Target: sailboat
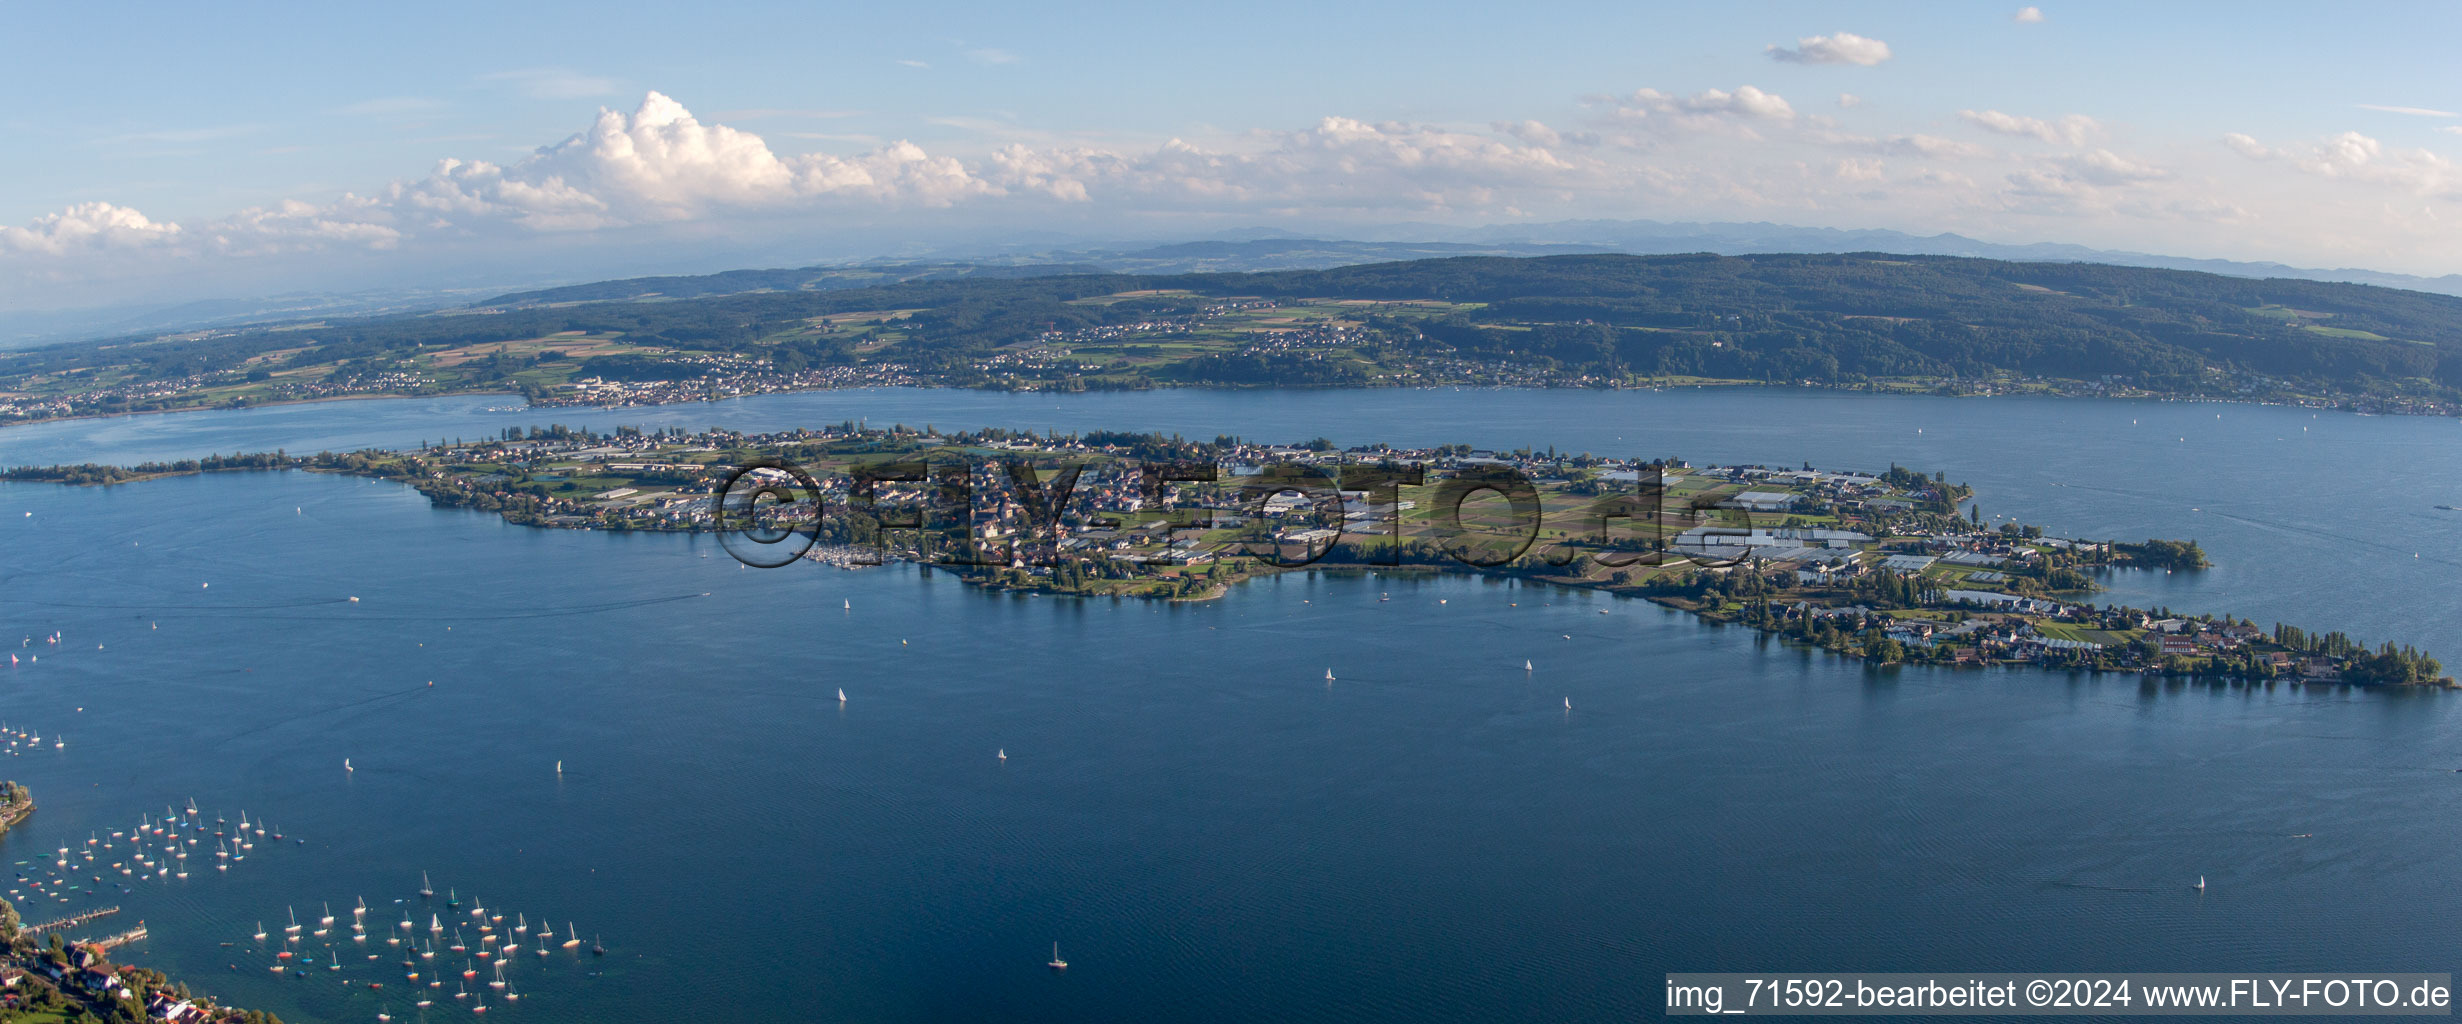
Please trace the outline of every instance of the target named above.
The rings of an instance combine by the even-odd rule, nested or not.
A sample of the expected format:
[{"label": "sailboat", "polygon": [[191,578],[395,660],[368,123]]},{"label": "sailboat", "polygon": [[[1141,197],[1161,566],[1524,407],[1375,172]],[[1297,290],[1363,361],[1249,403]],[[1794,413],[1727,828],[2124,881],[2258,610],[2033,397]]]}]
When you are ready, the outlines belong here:
[{"label": "sailboat", "polygon": [[1067,969],[1068,962],[1061,958],[1056,941],[1053,945],[1053,958],[1046,966],[1056,971],[1063,971]]}]

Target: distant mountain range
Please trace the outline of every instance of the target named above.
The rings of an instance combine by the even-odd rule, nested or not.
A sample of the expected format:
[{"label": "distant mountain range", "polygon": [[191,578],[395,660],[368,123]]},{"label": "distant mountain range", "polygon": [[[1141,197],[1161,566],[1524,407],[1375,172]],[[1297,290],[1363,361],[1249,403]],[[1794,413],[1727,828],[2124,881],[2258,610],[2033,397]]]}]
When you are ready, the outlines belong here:
[{"label": "distant mountain range", "polygon": [[905,260],[858,260],[795,268],[742,270],[568,284],[507,293],[492,289],[375,289],[343,294],[298,294],[165,305],[10,314],[0,326],[0,350],[68,340],[291,322],[326,317],[418,312],[472,305],[526,305],[619,299],[668,299],[761,291],[832,290],[922,280],[983,276],[1011,277],[1074,272],[1176,273],[1299,270],[1453,256],[1537,256],[1588,253],[1665,254],[1703,252],[1721,254],[1882,252],[2040,262],[2079,262],[2197,271],[2245,278],[2286,278],[2355,283],[2462,296],[2462,274],[2427,277],[2350,268],[2304,268],[2275,263],[2175,257],[2056,243],[2000,244],[1953,234],[1917,235],[1886,229],[1847,230],[1758,223],[1583,220],[1471,228],[1411,223],[1372,231],[1359,239],[1323,239],[1270,227],[1217,231],[1209,239],[1172,242],[1143,241],[1032,250],[951,247]]}]

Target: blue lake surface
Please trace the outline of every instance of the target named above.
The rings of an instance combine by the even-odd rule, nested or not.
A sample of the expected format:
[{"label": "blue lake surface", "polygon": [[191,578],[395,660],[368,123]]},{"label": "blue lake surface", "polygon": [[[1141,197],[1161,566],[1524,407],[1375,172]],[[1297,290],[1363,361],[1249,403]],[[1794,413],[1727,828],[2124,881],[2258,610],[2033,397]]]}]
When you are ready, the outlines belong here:
[{"label": "blue lake surface", "polygon": [[[487,989],[490,1016],[523,1020],[1621,1020],[1657,1015],[1661,974],[1689,970],[2453,970],[2462,728],[2454,694],[2184,684],[2020,671],[1872,670],[1632,601],[1461,578],[1291,574],[1193,606],[985,595],[914,568],[741,570],[708,538],[532,530],[429,504],[398,484],[251,472],[88,489],[0,484],[0,636],[41,661],[0,668],[0,719],[46,738],[0,763],[41,801],[36,819],[1,842],[27,920],[120,904],[91,934],[146,920],[153,936],[127,955],[204,991],[297,1020],[402,1020],[468,1018],[456,955],[439,991],[405,979],[399,921],[475,924],[469,902],[604,940],[609,955],[514,953],[512,1006]],[[650,409],[498,412],[511,398],[360,402],[74,422],[0,431],[0,464],[139,460],[242,450],[399,446],[535,423],[774,427],[894,422],[1500,446],[1851,468],[1909,464],[1976,485],[1984,508],[2078,536],[2195,536],[2219,563],[2207,574],[2115,574],[2111,599],[2344,629],[2462,659],[2462,512],[2462,438],[2455,422],[2186,403],[1880,398],[1817,392],[1162,392],[1069,396],[881,389]],[[73,856],[66,902],[32,892],[55,853],[194,799],[205,812],[280,824],[228,873],[212,870],[209,834],[187,880],[105,874]],[[310,930],[330,901],[341,921],[294,978],[251,935],[295,907]],[[348,906],[366,897],[374,962],[348,940]],[[465,900],[458,914],[415,896],[420,871]],[[1061,977],[1042,968],[1054,940],[1074,966]]]}]

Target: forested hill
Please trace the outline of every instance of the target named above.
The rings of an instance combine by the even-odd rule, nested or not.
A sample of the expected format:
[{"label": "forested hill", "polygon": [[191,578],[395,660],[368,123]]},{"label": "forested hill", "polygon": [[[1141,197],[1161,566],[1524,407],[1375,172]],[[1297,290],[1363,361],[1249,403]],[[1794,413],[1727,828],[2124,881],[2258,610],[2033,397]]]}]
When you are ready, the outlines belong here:
[{"label": "forested hill", "polygon": [[[466,310],[70,344],[0,355],[0,419],[341,395],[518,388],[541,400],[584,380],[697,382],[716,394],[870,382],[1009,387],[1130,387],[1166,384],[1333,386],[1445,383],[1626,384],[1674,379],[2177,394],[2367,402],[2412,411],[2451,411],[2462,392],[2462,298],[2361,285],[2112,266],[1868,254],[1465,257],[1261,273],[940,276],[857,287],[748,274],[733,280],[775,290],[696,295],[727,286],[720,278],[624,284]],[[675,395],[624,394],[620,401],[674,401]],[[573,301],[598,294],[644,296],[637,300]]]},{"label": "forested hill", "polygon": [[[1212,278],[1197,286],[1283,297],[1314,295],[1482,303],[1484,307],[1431,330],[1466,342],[1476,328],[1493,348],[1509,325],[1549,324],[1517,347],[1574,363],[1615,359],[1640,369],[1733,376],[1820,377],[1831,371],[1863,375],[1983,375],[2002,369],[2078,379],[2114,375],[2193,377],[2209,367],[2342,381],[2415,379],[2462,386],[2462,297],[2295,279],[2249,279],[2145,268],[1870,254],[1841,255],[1463,258]],[[1574,330],[1586,320],[1604,330]]]}]

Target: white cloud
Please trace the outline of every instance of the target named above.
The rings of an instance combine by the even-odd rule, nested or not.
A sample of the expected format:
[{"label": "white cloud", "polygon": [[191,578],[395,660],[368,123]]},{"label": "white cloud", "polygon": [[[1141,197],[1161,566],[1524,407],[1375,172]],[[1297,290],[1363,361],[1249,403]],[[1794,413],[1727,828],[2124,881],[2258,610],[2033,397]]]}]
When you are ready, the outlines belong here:
[{"label": "white cloud", "polygon": [[1749,122],[1789,122],[1797,115],[1784,97],[1744,84],[1733,91],[1710,89],[1689,95],[1677,95],[1646,87],[1622,96],[1590,97],[1593,105],[1604,107],[1609,119],[1616,123],[1676,128],[1697,131],[1729,128],[1750,135]]},{"label": "white cloud", "polygon": [[1558,146],[1563,144],[1563,137],[1559,132],[1542,122],[1533,119],[1517,122],[1497,122],[1490,125],[1492,129],[1537,146]]},{"label": "white cloud", "polygon": [[[2170,245],[2265,258],[2361,259],[2399,252],[2414,266],[2450,264],[2451,240],[2425,227],[2462,197],[2462,175],[2445,158],[2352,133],[2276,147],[2236,132],[2216,147],[2125,155],[2102,147],[2103,126],[2082,114],[2045,120],[1989,110],[1958,111],[1965,124],[2054,149],[1912,132],[1851,133],[1771,92],[1745,85],[1682,94],[1651,89],[1589,99],[1589,123],[1516,120],[1461,126],[1326,117],[1294,130],[1222,131],[1156,143],[1091,145],[1081,136],[1011,120],[941,119],[966,131],[946,152],[851,131],[753,133],[651,92],[632,110],[601,110],[581,132],[513,159],[443,159],[428,172],[328,201],[285,201],[173,225],[109,203],[86,203],[0,232],[0,300],[12,292],[49,300],[37,282],[106,282],[149,273],[166,280],[340,266],[355,252],[370,270],[493,253],[577,252],[688,241],[743,247],[819,238],[914,238],[919,224],[959,233],[1072,224],[1187,226],[1257,222],[1341,224],[1639,216],[1839,223],[1839,216],[1873,217],[1906,230],[2025,234],[2057,222],[2060,239],[2151,250]],[[737,116],[815,120],[843,111],[744,109]],[[2242,234],[2277,246],[2251,250]]]},{"label": "white cloud", "polygon": [[480,76],[480,81],[502,84],[518,89],[531,98],[549,100],[587,99],[611,95],[619,90],[613,79],[582,74],[563,68],[535,68],[491,73]]},{"label": "white cloud", "polygon": [[2462,117],[2462,113],[2437,109],[2407,106],[2368,104],[2356,104],[2359,109],[2412,116],[2446,119]]},{"label": "white cloud", "polygon": [[137,249],[167,244],[177,239],[183,229],[177,223],[155,222],[133,209],[99,201],[76,204],[65,210],[38,218],[23,227],[0,226],[0,252],[58,254],[74,251],[105,249]]},{"label": "white cloud", "polygon": [[2042,23],[2046,18],[2039,7],[2027,6],[2019,9],[2013,16],[2013,20],[2021,24],[2033,24]]},{"label": "white cloud", "polygon": [[2237,132],[2225,134],[2222,139],[2225,145],[2241,155],[2253,159],[2267,159],[2273,152],[2251,136]]},{"label": "white cloud", "polygon": [[1959,117],[1987,130],[2006,135],[2034,138],[2046,142],[2079,146],[2101,132],[2101,125],[2094,118],[2077,114],[2066,115],[2054,121],[2008,114],[1997,110],[1959,110]]},{"label": "white cloud", "polygon": [[2080,155],[2057,158],[2052,162],[2073,178],[2100,186],[2118,186],[2163,180],[2171,176],[2168,170],[2143,162],[2123,157],[2104,149],[2097,149]]},{"label": "white cloud", "polygon": [[1963,142],[1922,133],[1880,136],[1841,132],[1818,126],[1802,135],[1804,142],[1844,150],[1935,159],[1975,159],[1993,155],[1991,150]]},{"label": "white cloud", "polygon": [[1883,41],[1840,31],[1832,35],[1801,37],[1794,49],[1772,44],[1765,52],[1773,59],[1783,62],[1809,64],[1849,64],[1861,66],[1874,66],[1889,60],[1892,56],[1889,46]]},{"label": "white cloud", "polygon": [[2268,148],[2250,136],[2232,132],[2222,140],[2237,153],[2252,160],[2279,162],[2318,178],[2386,186],[2419,195],[2462,199],[2462,178],[2453,161],[2426,149],[2398,149],[2384,145],[2380,140],[2355,131],[2347,131],[2315,142]]},{"label": "white cloud", "polygon": [[1517,122],[1493,122],[1490,129],[1534,146],[1554,148],[1596,146],[1601,140],[1597,134],[1588,132],[1566,132],[1536,120],[1526,120]]}]

